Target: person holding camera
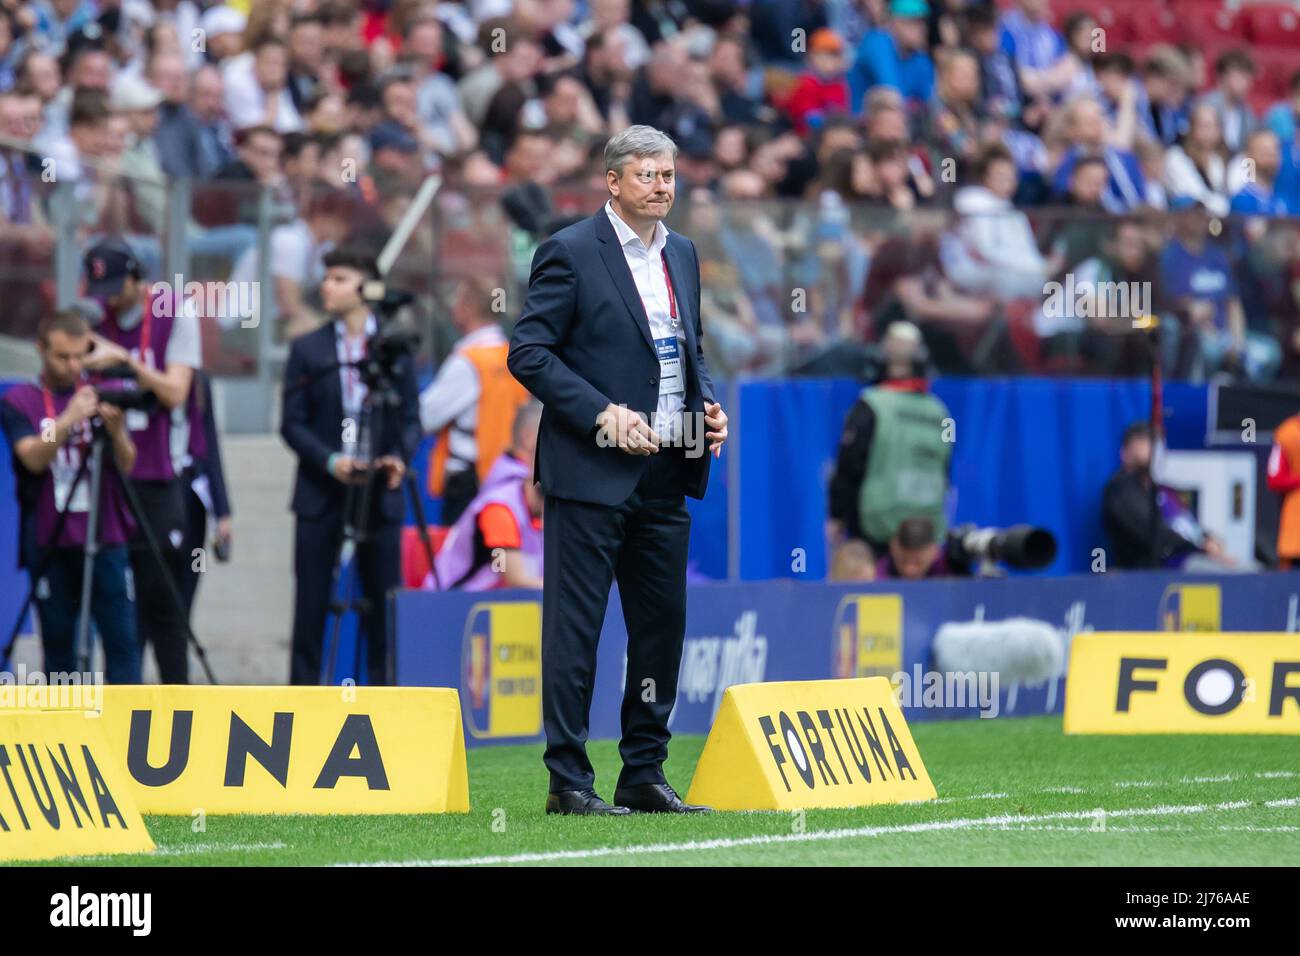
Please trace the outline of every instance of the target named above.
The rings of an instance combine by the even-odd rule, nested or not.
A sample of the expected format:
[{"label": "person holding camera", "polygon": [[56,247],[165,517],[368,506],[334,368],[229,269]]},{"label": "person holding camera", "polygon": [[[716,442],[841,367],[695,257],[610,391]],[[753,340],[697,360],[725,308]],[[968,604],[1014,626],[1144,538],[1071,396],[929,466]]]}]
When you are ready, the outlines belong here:
[{"label": "person holding camera", "polygon": [[[396,407],[383,407],[378,431],[367,426],[369,386],[362,368],[380,324],[363,295],[364,284],[379,276],[374,258],[357,249],[337,248],[323,256],[322,304],[334,321],[293,340],[285,372],[281,436],[299,460],[291,508],[295,515],[295,590],[290,677],[293,684],[319,684],[333,573],[341,548],[346,518],[367,531],[354,552],[366,606],[359,624],[367,639],[367,671],[370,685],[388,683],[386,595],[400,584],[400,532],[404,515],[403,478],[421,437],[414,357],[401,351],[374,356],[377,361],[392,363],[379,371],[395,388],[399,400]],[[364,485],[371,481],[369,514],[344,515],[345,503],[359,509]]]},{"label": "person holding camera", "polygon": [[[37,347],[42,361],[38,382],[15,385],[0,400],[0,419],[14,458],[19,508],[19,563],[31,575],[47,674],[77,672],[76,628],[79,619],[89,519],[92,507],[98,507],[90,612],[103,643],[106,680],[110,683],[140,683],[141,655],[136,636],[136,614],[127,580],[128,552],[132,523],[118,472],[130,473],[138,455],[122,409],[101,400],[84,376],[85,360],[92,344],[88,320],[72,309],[44,317],[37,326]],[[96,421],[106,431],[115,469],[104,463],[99,502],[91,503],[91,477],[88,472],[76,479],[89,450]]]},{"label": "person holding camera", "polygon": [[881,342],[883,373],[878,383],[865,389],[846,417],[836,464],[829,488],[828,527],[832,556],[849,541],[865,540],[875,555],[885,556],[903,520],[910,517],[930,519],[932,540],[939,541],[946,531],[945,510],[952,446],[947,426],[950,422],[949,410],[930,390],[921,333],[913,323],[899,321],[889,326]]},{"label": "person holding camera", "polygon": [[129,478],[136,491],[142,514],[160,550],[161,562],[152,552],[142,528],[131,543],[131,563],[137,603],[138,631],[141,647],[152,645],[162,683],[189,683],[188,625],[175,588],[186,574],[192,557],[182,549],[186,525],[185,487],[173,449],[175,435],[188,435],[187,404],[196,370],[202,366],[199,321],[193,303],[184,302],[179,291],[146,282],[142,265],[128,244],[113,237],[93,244],[84,257],[86,293],[102,309],[102,320],[92,334],[93,348],[83,364],[103,377],[132,379],[137,390],[151,392],[158,401],[151,410],[129,409],[124,416],[138,455]]}]

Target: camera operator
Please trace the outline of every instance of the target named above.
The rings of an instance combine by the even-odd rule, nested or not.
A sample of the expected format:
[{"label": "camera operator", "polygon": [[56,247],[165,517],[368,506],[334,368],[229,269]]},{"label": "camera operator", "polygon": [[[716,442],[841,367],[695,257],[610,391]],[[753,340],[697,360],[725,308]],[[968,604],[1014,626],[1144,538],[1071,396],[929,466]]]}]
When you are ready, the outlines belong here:
[{"label": "camera operator", "polygon": [[892,322],[882,340],[883,373],[877,385],[866,388],[845,419],[835,471],[829,487],[829,540],[833,556],[846,541],[865,540],[876,555],[883,555],[904,517],[929,517],[932,538],[938,540],[945,531],[945,503],[952,446],[944,434],[949,412],[943,402],[930,393],[926,369],[926,356],[920,332],[912,323]]},{"label": "camera operator", "polygon": [[299,460],[291,508],[296,516],[294,566],[296,582],[290,680],[295,684],[320,684],[323,643],[334,568],[343,536],[345,493],[349,483],[358,486],[352,500],[360,504],[362,485],[374,478],[366,539],[360,542],[356,553],[361,589],[369,605],[359,624],[367,638],[369,683],[380,684],[387,680],[387,629],[385,596],[400,584],[400,534],[405,502],[401,488],[407,465],[420,440],[417,387],[412,355],[397,355],[388,373],[400,398],[399,407],[383,409],[382,433],[370,436],[369,447],[363,447],[362,416],[369,388],[356,364],[364,360],[380,324],[362,294],[365,281],[378,277],[374,258],[356,249],[339,248],[323,256],[326,272],[321,287],[322,304],[333,321],[293,341],[285,372],[281,435]]},{"label": "camera operator", "polygon": [[86,294],[100,303],[104,317],[93,334],[94,347],[84,362],[89,370],[112,373],[118,366],[127,368],[138,389],[153,393],[158,402],[152,410],[128,410],[124,416],[138,454],[129,477],[138,495],[143,520],[147,522],[161,551],[161,564],[151,552],[142,530],[131,543],[131,561],[137,606],[137,627],[141,648],[152,644],[162,683],[188,684],[187,624],[166,578],[178,585],[187,572],[190,557],[182,549],[186,524],[185,490],[172,455],[173,431],[187,428],[186,406],[195,371],[201,367],[201,343],[198,319],[192,303],[183,303],[176,292],[152,289],[135,254],[123,240],[110,238],[94,244],[85,255]]},{"label": "camera operator", "polygon": [[[19,509],[19,561],[32,577],[46,673],[76,672],[76,631],[80,608],[91,486],[88,472],[72,487],[92,439],[92,421],[98,416],[112,443],[106,450],[123,474],[130,472],[138,455],[120,408],[99,400],[93,387],[83,379],[84,360],[92,344],[89,324],[79,312],[67,310],[44,317],[37,327],[37,347],[41,357],[40,381],[11,387],[0,403],[0,418],[15,460]],[[136,616],[127,582],[127,547],[132,525],[119,478],[105,459],[102,477],[90,611],[104,646],[105,678],[109,683],[140,683],[141,657],[136,635]],[[55,540],[60,511],[66,512]]]},{"label": "camera operator", "polygon": [[928,517],[915,517],[902,520],[889,541],[887,553],[876,562],[876,580],[890,579],[919,580],[924,578],[949,576],[954,573],[948,566],[946,548],[941,548],[934,524]]}]

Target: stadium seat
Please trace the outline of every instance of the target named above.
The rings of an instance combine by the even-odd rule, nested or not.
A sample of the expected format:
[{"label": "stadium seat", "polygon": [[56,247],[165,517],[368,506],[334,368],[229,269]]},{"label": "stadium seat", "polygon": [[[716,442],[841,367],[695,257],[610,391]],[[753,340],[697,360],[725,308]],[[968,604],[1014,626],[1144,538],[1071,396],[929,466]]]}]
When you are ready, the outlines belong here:
[{"label": "stadium seat", "polygon": [[[420,588],[431,569],[417,526],[407,526],[402,529],[401,544],[401,564],[403,585],[408,588]],[[436,555],[440,550],[449,529],[441,526],[429,526],[430,541]]]},{"label": "stadium seat", "polygon": [[[1123,9],[1122,15],[1126,24],[1126,35],[1131,43],[1149,45],[1160,43],[1178,43],[1186,40],[1187,32],[1184,24],[1172,8],[1162,2],[1142,2]],[[1128,47],[1125,51],[1135,56],[1136,62],[1140,62],[1132,48]]]},{"label": "stadium seat", "polygon": [[1251,51],[1257,67],[1257,72],[1251,98],[1251,105],[1260,113],[1279,100],[1286,98],[1291,75],[1300,69],[1300,57],[1296,49],[1280,47],[1260,47]]},{"label": "stadium seat", "polygon": [[1200,45],[1210,42],[1246,45],[1249,39],[1246,32],[1245,20],[1239,12],[1225,8],[1216,0],[1180,0],[1172,6],[1173,13],[1185,27],[1187,41]]},{"label": "stadium seat", "polygon": [[1287,48],[1293,51],[1300,49],[1300,15],[1294,7],[1274,4],[1250,4],[1243,8],[1242,13],[1250,40],[1255,44],[1264,47],[1278,47]]}]

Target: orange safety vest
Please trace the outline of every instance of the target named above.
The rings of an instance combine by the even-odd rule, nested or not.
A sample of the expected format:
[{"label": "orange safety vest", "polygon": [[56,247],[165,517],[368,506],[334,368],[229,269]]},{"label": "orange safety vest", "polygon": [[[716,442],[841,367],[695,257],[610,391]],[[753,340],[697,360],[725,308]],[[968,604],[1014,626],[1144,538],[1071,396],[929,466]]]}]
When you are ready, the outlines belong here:
[{"label": "orange safety vest", "polygon": [[[458,354],[469,361],[475,369],[480,386],[474,437],[477,445],[477,460],[475,464],[480,486],[496,459],[511,445],[511,432],[518,409],[530,399],[529,393],[510,373],[507,367],[508,342],[495,345],[462,348]],[[456,426],[453,421],[440,431],[434,448],[430,454],[427,485],[430,496],[441,497],[444,488],[451,430]]]},{"label": "orange safety vest", "polygon": [[1281,423],[1274,431],[1274,445],[1270,458],[1268,473],[1270,486],[1284,494],[1281,505],[1277,544],[1277,555],[1286,558],[1300,558],[1300,487],[1286,487],[1295,484],[1296,476],[1300,476],[1300,416],[1292,416]]}]

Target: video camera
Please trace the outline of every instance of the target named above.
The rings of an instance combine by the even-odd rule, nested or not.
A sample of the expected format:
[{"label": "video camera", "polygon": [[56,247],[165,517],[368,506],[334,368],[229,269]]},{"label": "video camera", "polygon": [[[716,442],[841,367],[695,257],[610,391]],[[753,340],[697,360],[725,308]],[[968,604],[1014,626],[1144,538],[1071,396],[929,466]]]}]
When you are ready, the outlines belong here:
[{"label": "video camera", "polygon": [[403,356],[413,356],[421,341],[418,331],[400,324],[394,318],[397,311],[414,301],[414,295],[409,292],[389,288],[381,279],[367,280],[362,287],[362,296],[377,317],[378,329],[367,341],[366,357],[357,365],[361,379],[369,389],[381,390],[392,386],[395,376],[394,367]]},{"label": "video camera", "polygon": [[993,565],[1000,563],[1019,570],[1035,570],[1048,566],[1055,559],[1057,548],[1055,539],[1051,531],[1026,524],[1016,525],[1007,529],[981,528],[973,524],[964,524],[949,530],[945,546],[947,561],[954,573],[965,575],[994,573]]}]

